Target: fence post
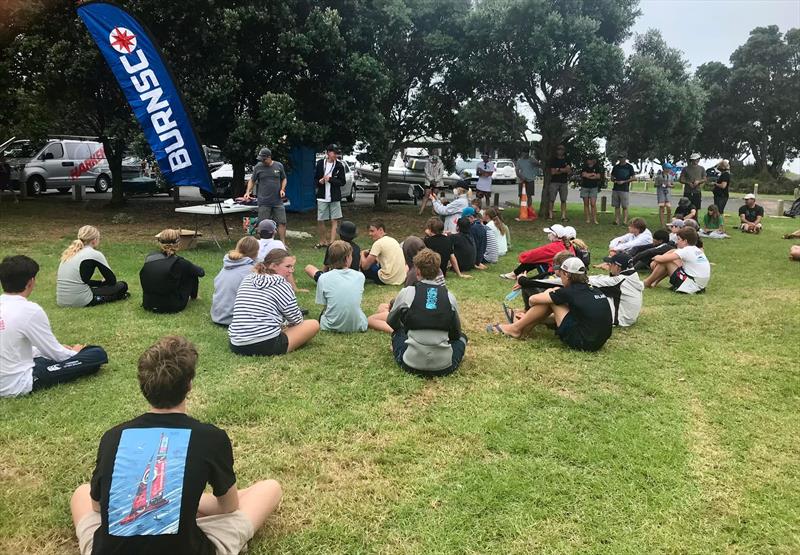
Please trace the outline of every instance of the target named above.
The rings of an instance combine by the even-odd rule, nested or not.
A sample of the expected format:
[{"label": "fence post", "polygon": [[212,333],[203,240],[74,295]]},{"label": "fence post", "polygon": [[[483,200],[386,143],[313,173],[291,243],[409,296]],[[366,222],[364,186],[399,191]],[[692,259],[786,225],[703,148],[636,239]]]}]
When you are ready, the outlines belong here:
[{"label": "fence post", "polygon": [[83,199],[83,185],[77,184],[77,183],[73,185],[72,190],[72,196],[73,200],[78,201],[84,200]]},{"label": "fence post", "polygon": [[783,216],[784,210],[784,200],[782,199],[778,201],[777,206],[777,215],[779,216]]},{"label": "fence post", "polygon": [[754,183],[753,189],[753,193],[757,198],[758,194],[758,190],[759,186],[758,183]]},{"label": "fence post", "polygon": [[605,213],[607,208],[607,196],[603,195],[601,197],[601,213]]},{"label": "fence post", "polygon": [[794,198],[796,199],[800,197],[800,187],[796,187],[794,190]]}]

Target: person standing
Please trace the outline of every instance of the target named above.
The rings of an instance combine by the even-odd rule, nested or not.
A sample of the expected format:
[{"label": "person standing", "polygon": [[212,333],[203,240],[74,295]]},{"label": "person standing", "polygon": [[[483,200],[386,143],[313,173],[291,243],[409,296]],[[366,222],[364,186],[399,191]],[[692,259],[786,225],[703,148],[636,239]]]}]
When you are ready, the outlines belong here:
[{"label": "person standing", "polygon": [[671,190],[674,186],[674,177],[671,166],[665,163],[656,175],[654,182],[657,194],[657,201],[659,209],[659,216],[662,227],[666,225],[672,219],[671,208]]},{"label": "person standing", "polygon": [[488,153],[482,153],[482,161],[478,163],[476,170],[478,178],[476,189],[477,189],[476,198],[479,199],[485,198],[487,207],[491,205],[492,176],[496,169],[495,163],[490,161],[490,157]]},{"label": "person standing", "polygon": [[244,197],[247,201],[253,198],[252,194],[255,189],[258,206],[258,214],[259,220],[270,219],[277,223],[279,235],[282,242],[286,244],[286,225],[287,221],[285,208],[283,203],[286,196],[285,192],[287,181],[286,174],[282,163],[273,160],[271,150],[267,148],[261,148],[258,157],[259,161],[254,168],[252,175],[248,183]]},{"label": "person standing", "polygon": [[[326,157],[317,161],[315,171],[314,180],[316,188],[318,234],[319,232],[319,242],[314,248],[325,248],[336,239],[336,232],[338,224],[342,220],[341,198],[341,190],[346,182],[344,165],[337,158],[338,148],[334,143],[326,147]],[[326,229],[326,221],[331,221],[331,227],[329,235]]]},{"label": "person standing", "polygon": [[437,151],[433,150],[428,159],[424,169],[425,177],[425,191],[419,213],[422,214],[428,203],[431,198],[438,198],[439,191],[444,188],[444,165]]},{"label": "person standing", "polygon": [[520,199],[524,190],[528,200],[528,204],[530,207],[535,191],[535,181],[540,165],[538,161],[530,157],[530,154],[527,150],[522,152],[520,157],[515,162],[515,171],[518,183],[518,196]]},{"label": "person standing", "polygon": [[613,225],[620,225],[620,210],[622,213],[622,224],[627,226],[628,218],[628,214],[630,183],[634,180],[635,174],[635,168],[628,161],[626,155],[618,155],[617,162],[612,169],[611,174],[613,183],[612,196],[612,205],[615,210],[614,222]]},{"label": "person standing", "polygon": [[717,169],[721,172],[714,187],[712,192],[713,194],[714,202],[720,213],[724,215],[724,210],[729,198],[729,194],[731,179],[729,160],[723,159],[717,164]]},{"label": "person standing", "polygon": [[557,145],[555,157],[550,160],[550,171],[551,177],[549,187],[548,221],[552,221],[554,217],[554,207],[556,196],[559,196],[561,200],[561,222],[568,222],[567,213],[568,181],[569,177],[572,172],[572,168],[565,156],[565,145]]},{"label": "person standing", "polygon": [[683,196],[688,198],[693,207],[699,212],[701,207],[701,193],[703,184],[707,181],[705,169],[699,164],[700,154],[694,152],[689,159],[689,165],[682,170],[679,181],[684,185],[684,189]]},{"label": "person standing", "polygon": [[596,203],[601,183],[605,180],[604,169],[598,162],[597,155],[593,154],[589,154],[581,170],[581,182],[580,197],[583,199],[585,223],[591,223],[598,224]]}]

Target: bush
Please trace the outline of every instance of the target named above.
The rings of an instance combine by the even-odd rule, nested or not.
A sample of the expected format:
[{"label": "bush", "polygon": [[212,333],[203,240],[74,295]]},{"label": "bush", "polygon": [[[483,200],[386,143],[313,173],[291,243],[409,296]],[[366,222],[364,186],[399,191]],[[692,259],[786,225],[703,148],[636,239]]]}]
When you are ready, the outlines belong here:
[{"label": "bush", "polygon": [[[732,175],[730,187],[731,192],[746,193],[753,192],[754,184],[759,184],[759,193],[764,194],[771,194],[792,195],[796,187],[800,186],[800,181],[793,173],[776,179],[767,172],[759,172],[751,165],[732,168]],[[703,188],[709,191],[713,189],[713,183],[709,183]]]}]

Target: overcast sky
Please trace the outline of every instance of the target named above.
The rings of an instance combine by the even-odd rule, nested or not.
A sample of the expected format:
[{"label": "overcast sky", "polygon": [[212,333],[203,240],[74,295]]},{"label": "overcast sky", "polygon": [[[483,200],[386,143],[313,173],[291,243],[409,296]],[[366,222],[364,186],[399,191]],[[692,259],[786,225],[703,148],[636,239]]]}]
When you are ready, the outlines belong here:
[{"label": "overcast sky", "polygon": [[[752,28],[777,24],[781,32],[800,27],[800,0],[641,0],[640,7],[642,14],[637,20],[633,28],[634,33],[642,33],[651,28],[659,29],[668,44],[672,47],[682,50],[693,69],[708,61],[719,61],[729,65],[729,58],[735,49],[746,41]],[[630,53],[632,42],[632,38],[624,44],[626,55]]]}]

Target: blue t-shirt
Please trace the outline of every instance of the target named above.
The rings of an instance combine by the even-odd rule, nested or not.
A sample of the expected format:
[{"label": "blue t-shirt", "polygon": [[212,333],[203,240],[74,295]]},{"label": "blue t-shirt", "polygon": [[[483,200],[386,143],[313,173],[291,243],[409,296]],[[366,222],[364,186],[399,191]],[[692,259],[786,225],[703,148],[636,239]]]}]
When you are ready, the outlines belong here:
[{"label": "blue t-shirt", "polygon": [[316,294],[316,303],[327,306],[320,318],[321,330],[346,333],[351,332],[362,332],[367,330],[367,319],[360,306],[364,289],[365,275],[350,268],[344,269],[333,269],[322,274],[318,279]]}]

